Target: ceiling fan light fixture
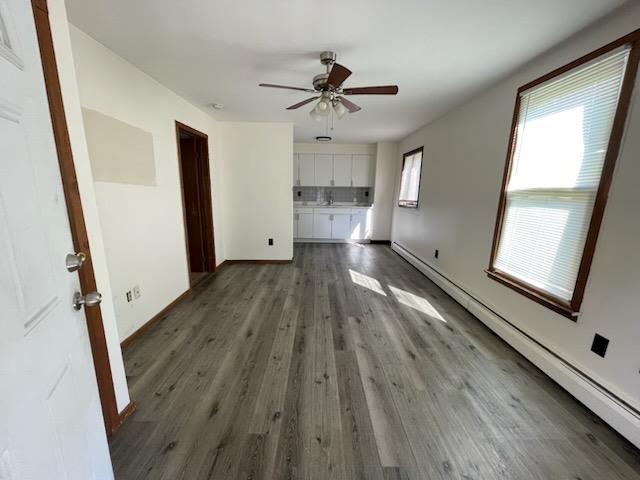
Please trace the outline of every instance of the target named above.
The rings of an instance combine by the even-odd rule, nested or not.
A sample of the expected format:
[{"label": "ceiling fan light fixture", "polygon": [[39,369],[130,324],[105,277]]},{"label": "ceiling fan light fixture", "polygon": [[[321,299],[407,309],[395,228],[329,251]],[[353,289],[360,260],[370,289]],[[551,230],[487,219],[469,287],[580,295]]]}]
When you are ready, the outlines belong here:
[{"label": "ceiling fan light fixture", "polygon": [[317,103],[316,108],[322,115],[327,115],[329,114],[330,106],[329,102],[324,98],[323,98]]},{"label": "ceiling fan light fixture", "polygon": [[334,111],[338,119],[342,119],[349,111],[348,110],[339,100],[334,102]]},{"label": "ceiling fan light fixture", "polygon": [[318,111],[317,107],[314,107],[309,113],[309,114],[314,120],[319,122],[323,120],[324,116],[321,112]]}]

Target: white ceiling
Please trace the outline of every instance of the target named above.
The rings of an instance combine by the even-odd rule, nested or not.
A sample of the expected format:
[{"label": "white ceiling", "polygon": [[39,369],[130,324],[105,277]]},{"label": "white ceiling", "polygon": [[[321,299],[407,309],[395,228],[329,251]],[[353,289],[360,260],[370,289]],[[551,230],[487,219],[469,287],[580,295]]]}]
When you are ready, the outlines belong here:
[{"label": "white ceiling", "polygon": [[[309,97],[307,93],[257,87],[260,82],[309,87],[313,76],[324,69],[317,58],[321,50],[335,50],[339,61],[355,73],[345,82],[346,87],[396,83],[400,87],[398,96],[355,96],[349,97],[364,109],[335,123],[334,141],[342,143],[366,143],[399,139],[454,107],[535,56],[623,4],[625,0],[329,0],[323,2],[303,0],[114,0],[67,0],[69,21],[165,85],[221,120],[294,122],[296,141],[312,141],[315,136],[324,134],[324,126],[309,118],[310,104],[296,111],[284,110],[288,106]],[[215,111],[208,106],[213,102],[224,103],[224,111]]]}]

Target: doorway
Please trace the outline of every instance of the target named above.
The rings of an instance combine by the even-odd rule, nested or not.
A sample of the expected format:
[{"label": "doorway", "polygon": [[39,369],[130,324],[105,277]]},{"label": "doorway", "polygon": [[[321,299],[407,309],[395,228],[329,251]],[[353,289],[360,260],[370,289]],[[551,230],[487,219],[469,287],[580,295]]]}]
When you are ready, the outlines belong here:
[{"label": "doorway", "polygon": [[215,251],[212,214],[211,181],[209,165],[208,142],[207,135],[177,121],[176,129],[183,207],[183,215],[185,227],[187,262],[189,270],[189,282],[192,287],[204,278],[207,274],[215,271]]}]

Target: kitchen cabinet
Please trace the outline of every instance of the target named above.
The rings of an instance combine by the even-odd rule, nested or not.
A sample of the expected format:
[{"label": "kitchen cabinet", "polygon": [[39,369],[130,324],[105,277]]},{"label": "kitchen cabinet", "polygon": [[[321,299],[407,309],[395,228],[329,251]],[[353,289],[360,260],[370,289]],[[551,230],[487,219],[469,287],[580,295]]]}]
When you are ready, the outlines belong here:
[{"label": "kitchen cabinet", "polygon": [[352,176],[352,156],[350,155],[337,154],[333,156],[333,174],[334,186],[344,186],[348,187],[351,186]]},{"label": "kitchen cabinet", "polygon": [[372,187],[374,182],[374,170],[373,157],[370,155],[352,155],[352,185],[355,187]]},{"label": "kitchen cabinet", "polygon": [[333,155],[327,154],[315,154],[315,185],[320,186],[333,186]]},{"label": "kitchen cabinet", "polygon": [[332,222],[331,220],[332,214],[326,213],[313,213],[313,238],[322,239],[330,239],[332,230]]},{"label": "kitchen cabinet", "polygon": [[350,219],[351,215],[349,214],[340,213],[332,215],[332,226],[331,239],[347,239],[351,237],[350,230]]},{"label": "kitchen cabinet", "polygon": [[303,186],[312,186],[316,185],[315,180],[315,154],[310,154],[298,153],[297,156],[298,166],[298,170],[299,174],[298,179],[299,180],[298,185]]},{"label": "kitchen cabinet", "polygon": [[296,186],[300,184],[299,168],[299,154],[295,153],[293,155],[293,181],[291,185]]},{"label": "kitchen cabinet", "polygon": [[313,213],[298,213],[297,230],[297,238],[301,238],[308,239],[313,238]]},{"label": "kitchen cabinet", "polygon": [[370,231],[368,219],[369,215],[367,210],[354,210],[351,216],[350,229],[350,236],[344,238],[349,238],[355,240],[369,239],[370,235]]}]

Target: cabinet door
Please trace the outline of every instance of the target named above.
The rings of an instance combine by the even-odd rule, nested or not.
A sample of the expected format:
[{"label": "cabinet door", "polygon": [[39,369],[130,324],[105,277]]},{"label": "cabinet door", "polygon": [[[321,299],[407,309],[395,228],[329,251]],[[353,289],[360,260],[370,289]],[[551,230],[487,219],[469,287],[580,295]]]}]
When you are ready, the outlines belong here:
[{"label": "cabinet door", "polygon": [[333,215],[332,230],[332,239],[346,239],[350,238],[350,219],[351,215],[347,214],[337,214]]},{"label": "cabinet door", "polygon": [[296,186],[300,185],[300,171],[299,156],[297,153],[293,153],[293,181],[291,185]]},{"label": "cabinet door", "polygon": [[315,154],[315,185],[320,186],[333,186],[333,155],[327,154]]},{"label": "cabinet door", "polygon": [[364,187],[369,187],[373,186],[374,169],[372,155],[352,155],[352,172],[353,186]]},{"label": "cabinet door", "polygon": [[297,238],[313,238],[313,219],[314,215],[311,213],[298,213],[297,230]]},{"label": "cabinet door", "polygon": [[365,213],[359,213],[351,215],[350,234],[351,232],[350,238],[356,240],[361,240],[369,238],[370,233],[370,229],[368,223],[368,215]]},{"label": "cabinet door", "polygon": [[330,239],[331,237],[332,224],[331,219],[331,215],[327,214],[313,214],[313,237],[321,239]]},{"label": "cabinet door", "polygon": [[333,177],[335,186],[351,186],[352,174],[352,162],[351,155],[333,155]]},{"label": "cabinet door", "polygon": [[301,186],[315,186],[315,163],[314,154],[303,154],[298,154],[299,172],[299,178]]}]

